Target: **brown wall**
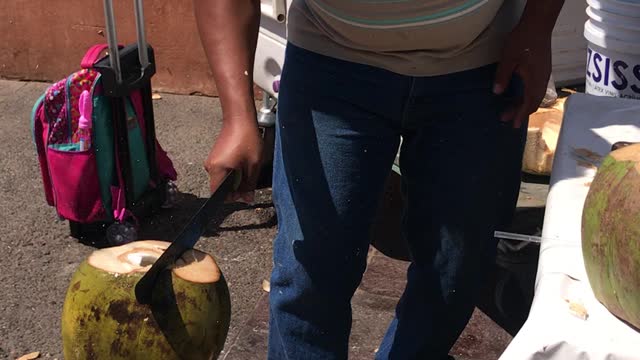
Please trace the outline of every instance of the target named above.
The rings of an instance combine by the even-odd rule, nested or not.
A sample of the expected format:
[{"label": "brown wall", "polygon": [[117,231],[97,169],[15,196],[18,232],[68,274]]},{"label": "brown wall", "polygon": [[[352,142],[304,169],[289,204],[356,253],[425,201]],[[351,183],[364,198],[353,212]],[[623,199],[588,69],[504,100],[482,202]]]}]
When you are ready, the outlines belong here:
[{"label": "brown wall", "polygon": [[[0,77],[32,80],[55,81],[78,69],[82,57],[87,48],[96,43],[105,43],[103,4],[102,0],[0,0]],[[216,95],[215,86],[199,40],[190,0],[146,0],[145,6],[147,40],[155,49],[157,71],[153,84],[155,90],[187,94],[194,93]],[[135,41],[135,23],[132,0],[114,0],[119,43],[130,43]]]}]

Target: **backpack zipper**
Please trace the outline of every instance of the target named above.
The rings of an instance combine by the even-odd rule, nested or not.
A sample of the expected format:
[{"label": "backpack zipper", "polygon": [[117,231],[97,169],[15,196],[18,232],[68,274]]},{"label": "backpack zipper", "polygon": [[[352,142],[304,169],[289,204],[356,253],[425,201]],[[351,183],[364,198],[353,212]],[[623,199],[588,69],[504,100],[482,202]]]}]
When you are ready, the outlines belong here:
[{"label": "backpack zipper", "polygon": [[67,143],[73,143],[73,128],[72,119],[73,117],[71,111],[71,96],[70,85],[72,80],[73,74],[67,78],[65,85],[65,99],[66,115],[68,124]]}]

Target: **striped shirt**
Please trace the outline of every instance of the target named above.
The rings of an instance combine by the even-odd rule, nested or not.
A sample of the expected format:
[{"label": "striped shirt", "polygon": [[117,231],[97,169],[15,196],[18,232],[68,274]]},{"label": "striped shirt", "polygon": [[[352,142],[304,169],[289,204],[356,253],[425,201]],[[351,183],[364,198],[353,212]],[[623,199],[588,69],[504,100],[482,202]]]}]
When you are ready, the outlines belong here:
[{"label": "striped shirt", "polygon": [[466,70],[496,62],[499,58],[506,37],[520,17],[525,0],[293,0],[289,11],[288,40],[303,48],[341,59],[381,67],[400,74],[415,76],[432,76]]}]

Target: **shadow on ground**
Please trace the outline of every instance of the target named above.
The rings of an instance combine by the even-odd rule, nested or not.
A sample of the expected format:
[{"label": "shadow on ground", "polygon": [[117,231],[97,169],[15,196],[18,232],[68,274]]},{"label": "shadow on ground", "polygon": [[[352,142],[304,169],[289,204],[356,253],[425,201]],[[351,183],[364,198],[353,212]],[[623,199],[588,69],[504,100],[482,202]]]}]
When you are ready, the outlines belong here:
[{"label": "shadow on ground", "polygon": [[[261,202],[252,205],[237,203],[233,203],[223,204],[218,213],[208,224],[203,234],[204,237],[216,237],[223,232],[246,231],[272,228],[276,226],[277,220],[273,208],[273,204],[269,202]],[[186,193],[180,193],[176,204],[174,208],[164,209],[154,216],[152,220],[140,227],[139,234],[140,238],[161,240],[166,241],[172,241],[190,221],[192,216],[197,212],[207,199]],[[260,216],[260,222],[252,224],[223,225],[224,221],[233,214],[240,211],[248,211],[251,210],[265,216]]]},{"label": "shadow on ground", "polygon": [[[266,202],[253,204],[235,203],[226,203],[221,205],[213,219],[208,223],[202,235],[204,237],[217,237],[223,232],[245,231],[274,228],[277,222],[272,203]],[[139,239],[149,239],[172,242],[186,226],[199,209],[203,206],[207,199],[187,193],[179,193],[176,202],[173,207],[160,209],[151,215],[150,219],[145,218],[138,225],[137,234]],[[107,240],[105,233],[109,225],[105,223],[97,225],[92,231],[81,236],[74,236],[81,244],[98,249],[112,246]],[[222,225],[227,218],[237,212],[250,210],[263,213],[261,222],[253,224],[239,225]]]}]

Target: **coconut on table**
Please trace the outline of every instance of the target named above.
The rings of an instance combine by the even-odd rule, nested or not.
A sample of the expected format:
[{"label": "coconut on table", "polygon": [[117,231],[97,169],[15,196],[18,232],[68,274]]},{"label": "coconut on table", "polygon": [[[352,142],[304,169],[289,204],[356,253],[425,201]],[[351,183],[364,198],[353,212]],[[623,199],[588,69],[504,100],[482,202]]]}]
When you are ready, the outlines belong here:
[{"label": "coconut on table", "polygon": [[640,144],[632,144],[611,152],[602,162],[591,185],[585,201],[582,216],[582,248],[585,266],[589,282],[596,298],[613,314],[640,330]]},{"label": "coconut on table", "polygon": [[62,334],[64,359],[216,359],[224,346],[230,322],[230,303],[229,292],[224,278],[212,255],[193,249],[186,252],[171,269],[166,270],[159,276],[155,286],[151,305],[142,305],[137,302],[134,291],[137,282],[171,243],[161,241],[137,241],[128,244],[94,251],[79,267],[72,278],[64,302],[62,320]]}]

